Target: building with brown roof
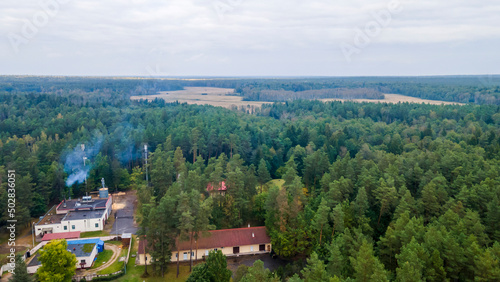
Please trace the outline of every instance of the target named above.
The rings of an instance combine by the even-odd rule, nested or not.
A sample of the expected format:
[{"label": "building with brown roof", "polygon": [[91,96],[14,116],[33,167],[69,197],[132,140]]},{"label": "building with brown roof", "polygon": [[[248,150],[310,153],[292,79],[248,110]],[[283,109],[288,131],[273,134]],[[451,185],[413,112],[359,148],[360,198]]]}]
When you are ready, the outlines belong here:
[{"label": "building with brown roof", "polygon": [[223,181],[216,185],[215,186],[211,183],[208,183],[207,188],[208,189],[206,189],[210,196],[219,195],[224,196],[227,190],[226,183]]},{"label": "building with brown roof", "polygon": [[[251,255],[271,252],[271,241],[269,236],[267,235],[265,227],[248,227],[242,228],[218,230],[213,230],[205,232],[207,236],[200,236],[197,243],[193,239],[193,250],[191,251],[190,241],[185,241],[177,242],[179,249],[180,261],[190,261],[189,252],[193,260],[202,259],[212,250],[221,250],[224,255],[229,256]],[[139,243],[138,251],[140,264],[144,265],[147,241],[142,239]],[[177,261],[177,251],[173,249],[171,259],[172,263]],[[152,260],[148,253],[148,264]],[[196,252],[196,245],[198,248]]]}]

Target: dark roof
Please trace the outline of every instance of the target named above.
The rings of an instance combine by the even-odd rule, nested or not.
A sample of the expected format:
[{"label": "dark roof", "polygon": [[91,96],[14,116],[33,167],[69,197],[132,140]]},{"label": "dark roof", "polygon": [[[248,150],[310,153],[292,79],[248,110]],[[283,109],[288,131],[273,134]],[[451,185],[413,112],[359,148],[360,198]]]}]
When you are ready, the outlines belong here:
[{"label": "dark roof", "polygon": [[103,215],[105,211],[103,210],[97,210],[89,211],[91,210],[82,211],[78,210],[80,211],[69,211],[63,219],[63,221],[89,219],[101,218]]},{"label": "dark roof", "polygon": [[59,239],[70,239],[79,238],[81,232],[79,231],[74,231],[76,232],[71,232],[53,233],[45,234],[42,239],[42,241],[47,241]]},{"label": "dark roof", "polygon": [[36,225],[39,226],[47,224],[59,224],[65,215],[66,214],[56,214],[56,206],[53,206],[43,217]]},{"label": "dark roof", "polygon": [[96,243],[88,243],[76,244],[72,244],[69,240],[67,250],[74,254],[77,258],[80,257],[86,257],[90,256],[90,255],[95,247],[96,247]]},{"label": "dark roof", "polygon": [[[57,210],[68,211],[74,210],[97,209],[104,209],[106,208],[106,204],[109,198],[96,198],[91,200],[93,201],[91,202],[82,202],[80,199],[66,200],[62,202],[57,206]],[[66,207],[64,207],[64,204],[66,204]]]},{"label": "dark roof", "polygon": [[139,241],[138,250],[138,254],[144,254],[145,248],[145,244],[147,244],[147,240],[142,239],[142,240]]},{"label": "dark roof", "polygon": [[[68,241],[67,250],[72,253],[78,258],[79,257],[89,257],[96,245],[96,243],[87,243],[75,244],[71,244],[71,241]],[[28,267],[33,266],[41,265],[41,263],[38,259],[40,256],[40,252],[37,252],[28,265],[27,264]]]},{"label": "dark roof", "polygon": [[38,259],[40,255],[40,253],[37,253],[28,264],[27,267],[36,266],[41,265],[41,263]]}]

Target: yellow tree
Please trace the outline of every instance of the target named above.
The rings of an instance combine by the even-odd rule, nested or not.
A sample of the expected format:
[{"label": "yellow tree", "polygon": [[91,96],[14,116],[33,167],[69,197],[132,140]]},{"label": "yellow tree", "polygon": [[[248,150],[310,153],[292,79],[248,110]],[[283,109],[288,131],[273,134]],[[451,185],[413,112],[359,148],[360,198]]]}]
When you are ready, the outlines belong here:
[{"label": "yellow tree", "polygon": [[54,282],[61,282],[70,281],[75,274],[77,261],[76,256],[67,250],[67,244],[66,240],[53,240],[42,248],[39,260],[43,265],[36,271],[37,280],[41,282],[47,281]]}]

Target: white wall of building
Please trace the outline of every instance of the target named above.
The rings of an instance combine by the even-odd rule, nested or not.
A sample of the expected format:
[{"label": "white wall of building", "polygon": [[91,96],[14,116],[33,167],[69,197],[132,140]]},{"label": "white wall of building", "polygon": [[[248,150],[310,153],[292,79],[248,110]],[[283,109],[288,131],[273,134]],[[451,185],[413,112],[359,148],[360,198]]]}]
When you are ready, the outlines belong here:
[{"label": "white wall of building", "polygon": [[[259,244],[255,244],[253,245],[249,245],[239,246],[239,251],[238,255],[246,255],[260,253],[259,248]],[[202,260],[204,256],[208,256],[209,252],[216,249],[198,249],[197,256],[198,260]],[[179,253],[180,256],[179,261],[188,261],[190,260],[189,256],[190,250],[181,250]],[[233,255],[233,247],[226,247],[222,248],[218,248],[224,255],[228,256]],[[171,258],[171,262],[177,262],[177,252],[173,250]],[[265,244],[265,252],[269,252],[271,248],[271,244]],[[196,250],[194,245],[193,248],[192,253],[193,260],[195,260],[196,254]],[[149,261],[149,256],[148,259]]]},{"label": "white wall of building", "polygon": [[43,229],[51,228],[52,232],[47,233],[54,233],[71,232],[78,231],[83,232],[96,231],[100,231],[104,229],[106,214],[104,212],[101,218],[96,218],[73,220],[64,220],[57,224],[53,224],[37,225],[35,227],[35,232],[36,236],[43,234]]},{"label": "white wall of building", "polygon": [[37,272],[35,271],[39,270],[37,269],[41,267],[41,265],[37,265],[35,266],[31,266],[27,267],[27,271],[29,274],[33,274]]},{"label": "white wall of building", "polygon": [[104,220],[105,214],[102,214],[104,215],[100,218],[81,219],[77,220],[65,220],[61,222],[61,232],[71,232],[78,231],[82,232],[97,231],[103,230],[104,226]]},{"label": "white wall of building", "polygon": [[44,229],[52,229],[52,232],[47,232],[49,233],[53,233],[68,232],[61,229],[64,229],[60,223],[57,224],[52,224],[36,225],[35,228],[35,235],[38,236],[42,234]]},{"label": "white wall of building", "polygon": [[97,255],[98,251],[97,250],[97,244],[90,255],[91,256],[85,257],[78,257],[76,258],[77,262],[76,266],[78,270],[81,266],[80,264],[82,260],[85,260],[85,264],[84,268],[90,268],[93,264],[94,260]]},{"label": "white wall of building", "polygon": [[108,215],[104,218],[106,219],[109,218],[110,215],[112,211],[112,197],[110,194],[107,202],[106,205],[106,212],[104,212]]}]

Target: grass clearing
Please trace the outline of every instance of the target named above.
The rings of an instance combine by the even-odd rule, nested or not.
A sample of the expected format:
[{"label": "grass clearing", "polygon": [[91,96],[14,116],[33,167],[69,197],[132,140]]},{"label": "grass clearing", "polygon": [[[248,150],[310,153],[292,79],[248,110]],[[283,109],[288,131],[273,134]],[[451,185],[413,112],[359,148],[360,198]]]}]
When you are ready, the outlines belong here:
[{"label": "grass clearing", "polygon": [[[16,247],[16,255],[24,255],[29,249],[30,248],[20,246],[22,247]],[[0,254],[0,265],[3,265],[7,263],[8,262],[8,258],[6,257],[11,253],[6,253],[4,254]]]},{"label": "grass clearing", "polygon": [[92,268],[93,269],[97,268],[101,266],[105,263],[109,261],[113,255],[114,252],[111,250],[103,250],[103,252],[99,253],[95,262]]},{"label": "grass clearing", "polygon": [[186,281],[190,274],[188,265],[184,265],[180,266],[180,273],[178,279],[176,276],[176,264],[171,264],[167,267],[167,271],[164,277],[155,277],[151,276],[152,271],[152,267],[148,264],[148,271],[150,276],[146,278],[141,277],[145,270],[145,266],[136,266],[134,260],[129,260],[129,264],[127,264],[127,274],[119,278],[115,281],[130,282],[140,282],[144,281],[148,282],[171,281]]},{"label": "grass clearing", "polygon": [[[140,100],[142,99],[151,101],[157,98],[162,99],[169,103],[176,102],[192,104],[220,106],[220,107],[231,108],[236,105],[239,109],[241,106],[248,107],[259,107],[263,104],[268,104],[273,102],[253,101],[243,101],[243,97],[233,95],[234,89],[227,88],[205,87],[185,87],[184,90],[170,91],[161,91],[154,95],[147,95],[133,96],[129,99],[136,100]],[[434,100],[429,100],[397,94],[384,94],[385,98],[383,99],[339,99],[335,98],[319,99],[324,102],[333,101],[373,102],[376,103],[397,103],[401,102],[418,103],[425,103],[437,105],[462,104],[460,103]]]},{"label": "grass clearing", "polygon": [[132,96],[130,99],[134,100],[138,100],[142,99],[151,101],[157,98],[162,99],[169,103],[176,102],[192,104],[220,106],[220,107],[231,108],[233,105],[238,107],[245,106],[245,107],[250,106],[259,107],[263,104],[267,104],[271,102],[249,101],[243,101],[243,97],[233,95],[235,89],[227,88],[205,87],[185,87],[184,90],[170,91],[160,91],[159,94],[153,95]]},{"label": "grass clearing", "polygon": [[320,99],[320,100],[325,102],[330,101],[345,101],[362,102],[385,103],[402,103],[406,102],[411,103],[425,103],[435,105],[460,105],[463,103],[434,100],[430,100],[414,97],[397,94],[384,94],[385,98],[383,99],[354,99],[350,100],[344,99],[334,99],[336,98]]},{"label": "grass clearing", "polygon": [[283,179],[273,179],[266,183],[266,184],[268,187],[277,186],[279,188],[283,187],[283,186],[285,182],[285,180]]},{"label": "grass clearing", "polygon": [[[280,190],[282,189],[285,182],[285,180],[283,179],[273,179],[269,181],[263,186],[263,191],[269,191],[269,189],[275,186],[279,188]],[[259,189],[258,191],[260,192],[260,188],[257,189]]]},{"label": "grass clearing", "polygon": [[121,245],[122,247],[122,242],[120,241],[107,241],[104,243],[112,244],[120,247]]},{"label": "grass clearing", "polygon": [[120,261],[121,256],[122,257],[126,257],[128,250],[128,248],[122,248],[120,253],[116,261],[108,267],[107,268],[97,272],[99,273],[97,274],[110,274],[118,271],[122,269],[124,265],[124,261]]},{"label": "grass clearing", "polygon": [[80,238],[84,238],[97,237],[109,236],[109,233],[105,231],[89,231],[91,232],[86,232],[80,233]]}]

